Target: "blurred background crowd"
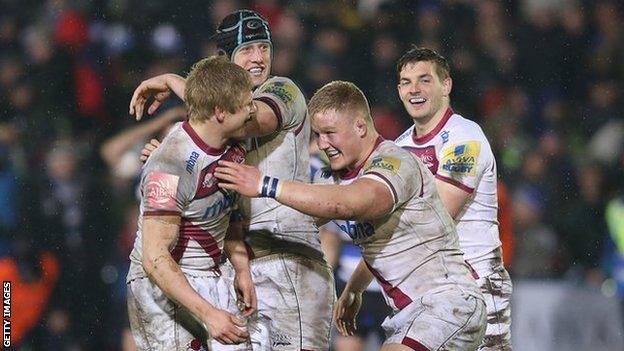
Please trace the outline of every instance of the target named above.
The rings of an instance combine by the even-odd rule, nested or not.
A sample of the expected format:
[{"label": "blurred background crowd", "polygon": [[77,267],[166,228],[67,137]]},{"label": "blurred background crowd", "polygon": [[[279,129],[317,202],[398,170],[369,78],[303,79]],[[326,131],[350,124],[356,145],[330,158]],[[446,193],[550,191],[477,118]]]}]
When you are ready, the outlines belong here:
[{"label": "blurred background crowd", "polygon": [[28,350],[128,350],[129,336],[125,328],[125,276],[136,227],[137,205],[135,191],[139,169],[138,152],[148,138],[161,135],[168,125],[185,117],[179,100],[170,102],[141,124],[128,115],[128,104],[133,90],[143,79],[165,72],[186,73],[193,62],[216,51],[209,39],[220,19],[233,10],[245,7],[261,12],[271,24],[274,46],[273,73],[295,79],[308,98],[315,90],[332,79],[355,81],[370,99],[375,122],[385,138],[395,138],[412,123],[397,98],[395,62],[410,43],[431,47],[449,59],[454,84],[450,102],[456,111],[482,125],[497,157],[499,175],[505,194],[505,259],[514,279],[558,279],[597,289],[609,296],[620,293],[624,299],[624,139],[623,91],[624,79],[624,3],[613,0],[526,0],[508,1],[486,0],[362,0],[150,1],[128,0],[0,0],[0,278],[12,281],[14,298],[28,303],[13,306],[13,344]]}]

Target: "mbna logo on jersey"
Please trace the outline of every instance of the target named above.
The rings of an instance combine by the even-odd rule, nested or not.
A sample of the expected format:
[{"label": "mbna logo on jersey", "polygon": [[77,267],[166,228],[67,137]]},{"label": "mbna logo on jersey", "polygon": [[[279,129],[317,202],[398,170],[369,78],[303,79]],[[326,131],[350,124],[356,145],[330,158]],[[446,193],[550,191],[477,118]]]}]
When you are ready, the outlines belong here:
[{"label": "mbna logo on jersey", "polygon": [[470,141],[457,145],[451,146],[443,151],[442,166],[442,170],[452,174],[457,174],[473,176],[476,174],[477,159],[480,151],[480,141]]}]

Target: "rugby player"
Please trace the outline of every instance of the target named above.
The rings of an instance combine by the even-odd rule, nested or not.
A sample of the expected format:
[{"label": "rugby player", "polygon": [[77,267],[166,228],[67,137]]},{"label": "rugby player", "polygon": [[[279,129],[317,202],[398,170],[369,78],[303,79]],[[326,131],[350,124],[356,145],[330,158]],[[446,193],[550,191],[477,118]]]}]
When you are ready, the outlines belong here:
[{"label": "rugby player", "polygon": [[[128,308],[131,329],[139,350],[205,350],[209,345],[209,338],[223,344],[241,343],[250,337],[242,328],[246,323],[219,307],[224,305],[223,294],[219,292],[219,266],[224,245],[230,246],[230,252],[245,252],[243,238],[225,238],[231,213],[236,203],[236,194],[220,190],[213,175],[218,159],[240,163],[244,162],[245,152],[241,145],[230,145],[230,139],[240,139],[243,135],[243,126],[250,120],[255,107],[252,101],[252,83],[246,71],[223,58],[211,57],[202,60],[195,64],[187,79],[185,98],[189,120],[175,125],[158,149],[146,163],[141,180],[141,201],[137,236],[130,257],[131,263],[127,278]],[[247,315],[253,312],[255,300],[247,255],[233,255],[238,282],[248,306]],[[211,349],[215,350],[219,347],[215,342]]]},{"label": "rugby player", "polygon": [[[318,231],[312,218],[269,198],[255,198],[242,201],[240,209],[245,220],[249,221],[247,237],[253,279],[258,297],[258,313],[250,328],[253,350],[329,350],[330,326],[335,295],[333,274],[322,253]],[[214,38],[221,53],[248,72],[255,87],[253,98],[258,109],[251,122],[246,124],[245,131],[248,141],[247,163],[259,168],[265,173],[278,178],[307,182],[310,176],[309,157],[310,129],[305,98],[299,88],[288,78],[270,75],[273,48],[268,23],[256,12],[241,9],[225,17],[219,26]],[[130,104],[130,113],[141,119],[148,98],[154,97],[154,101],[148,108],[148,113],[153,113],[172,91],[180,97],[185,85],[185,79],[171,73],[146,80],[136,89]],[[224,277],[230,276],[224,270]]]},{"label": "rugby player", "polygon": [[326,220],[333,219],[337,225],[347,232],[361,249],[363,258],[348,282],[336,305],[334,316],[338,329],[345,335],[352,334],[355,327],[354,321],[361,304],[362,294],[374,276],[382,287],[386,302],[394,311],[383,323],[387,338],[381,350],[475,350],[481,342],[485,330],[486,314],[484,301],[459,248],[454,224],[437,193],[433,176],[419,160],[393,142],[383,140],[374,128],[368,104],[362,92],[352,83],[336,81],[328,84],[315,93],[308,106],[313,130],[318,137],[318,147],[328,155],[331,169],[318,172],[317,181],[325,184],[307,184],[268,175],[254,167],[221,160],[214,175],[220,179],[219,187],[251,197],[273,198],[304,213]]},{"label": "rugby player", "polygon": [[480,350],[491,350],[508,351],[512,349],[510,332],[511,316],[510,303],[512,284],[509,274],[504,268],[498,227],[497,176],[496,163],[488,141],[478,124],[454,112],[450,106],[450,95],[452,87],[449,65],[443,57],[430,49],[413,46],[398,60],[397,71],[399,80],[398,93],[405,108],[415,124],[396,139],[396,143],[421,159],[435,177],[437,190],[445,206],[456,222],[460,246],[466,260],[473,269],[487,305],[488,317],[487,331]]}]

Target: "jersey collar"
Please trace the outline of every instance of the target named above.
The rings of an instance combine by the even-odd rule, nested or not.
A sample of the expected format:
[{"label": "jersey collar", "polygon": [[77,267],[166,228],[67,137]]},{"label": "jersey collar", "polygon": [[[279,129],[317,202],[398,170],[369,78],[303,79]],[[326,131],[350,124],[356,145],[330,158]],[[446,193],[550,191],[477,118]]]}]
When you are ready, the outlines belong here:
[{"label": "jersey collar", "polygon": [[371,151],[367,156],[364,162],[363,162],[358,166],[352,170],[340,172],[340,178],[343,180],[347,180],[355,178],[359,173],[361,169],[366,163],[366,162],[372,153],[376,150],[380,143],[384,141],[384,140],[380,135],[375,142],[374,147]]},{"label": "jersey collar", "polygon": [[413,128],[412,137],[414,144],[421,145],[428,142],[436,136],[446,124],[450,118],[454,113],[451,107],[448,107],[442,119],[438,123],[433,130],[421,136],[417,136],[415,126]]},{"label": "jersey collar", "polygon": [[207,154],[214,156],[221,155],[225,151],[226,147],[219,149],[214,148],[205,143],[192,127],[188,121],[184,121],[182,126],[184,130],[198,147]]}]

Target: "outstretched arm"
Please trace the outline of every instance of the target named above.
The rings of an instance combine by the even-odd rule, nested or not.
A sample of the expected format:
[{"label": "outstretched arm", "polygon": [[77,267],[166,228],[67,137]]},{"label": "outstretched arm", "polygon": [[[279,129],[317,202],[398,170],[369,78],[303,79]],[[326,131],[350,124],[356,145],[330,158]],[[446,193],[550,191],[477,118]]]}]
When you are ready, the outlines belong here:
[{"label": "outstretched arm", "polygon": [[391,212],[394,206],[394,200],[391,190],[381,182],[367,178],[361,178],[348,185],[329,185],[309,184],[280,180],[271,177],[266,185],[267,179],[255,167],[226,161],[219,161],[219,165],[216,169],[215,176],[223,181],[218,183],[221,188],[235,191],[245,196],[252,197],[266,196],[275,198],[279,202],[311,216],[329,219],[341,219],[370,220],[378,218]]},{"label": "outstretched arm", "polygon": [[175,107],[165,111],[156,118],[147,122],[142,123],[129,129],[125,130],[104,142],[100,150],[101,156],[110,168],[114,168],[118,163],[120,159],[126,151],[134,146],[137,141],[143,140],[157,133],[162,130],[170,124],[176,121],[181,120],[186,116],[186,110],[182,107]]}]

